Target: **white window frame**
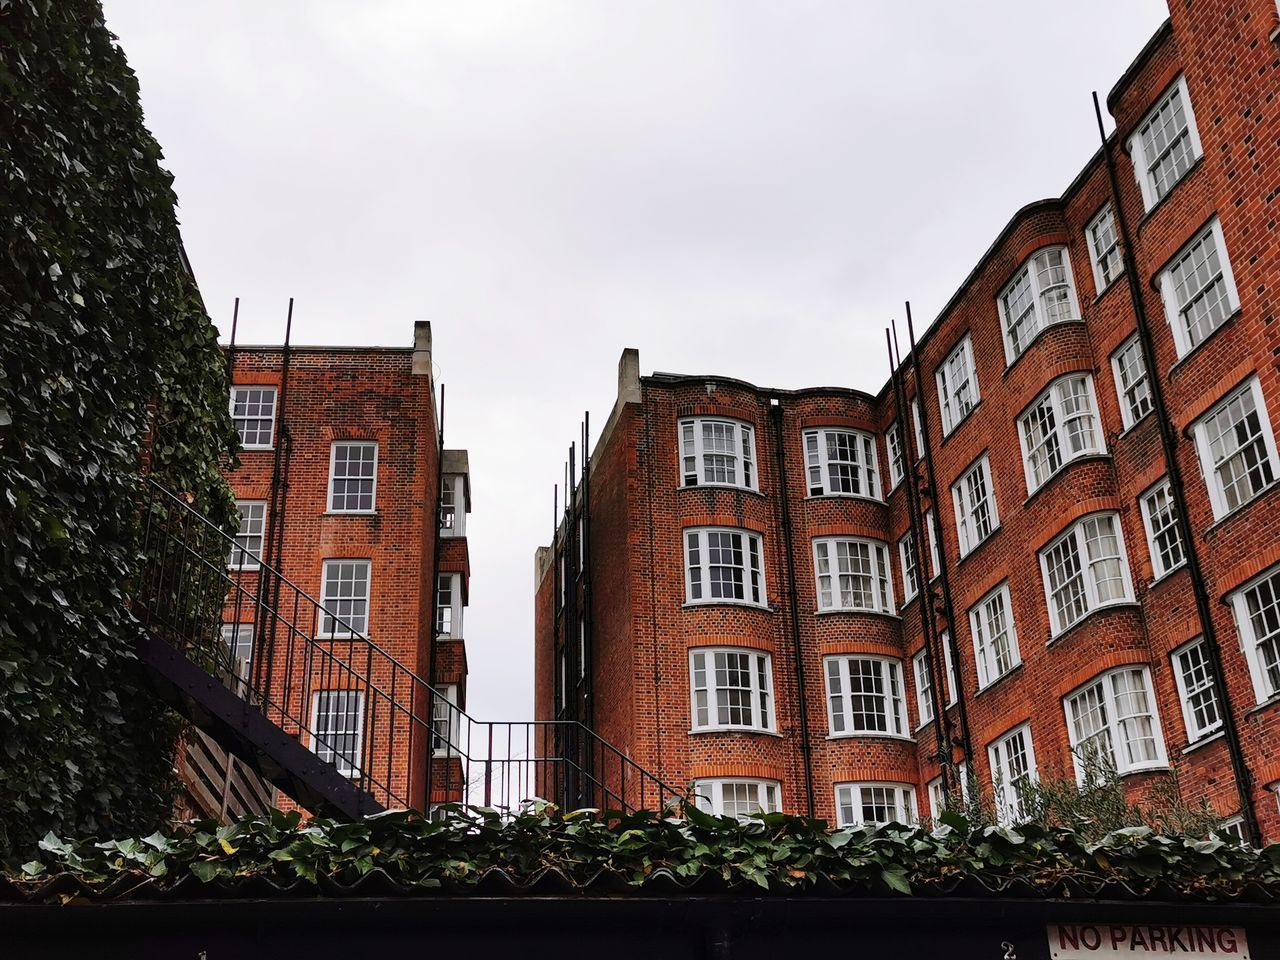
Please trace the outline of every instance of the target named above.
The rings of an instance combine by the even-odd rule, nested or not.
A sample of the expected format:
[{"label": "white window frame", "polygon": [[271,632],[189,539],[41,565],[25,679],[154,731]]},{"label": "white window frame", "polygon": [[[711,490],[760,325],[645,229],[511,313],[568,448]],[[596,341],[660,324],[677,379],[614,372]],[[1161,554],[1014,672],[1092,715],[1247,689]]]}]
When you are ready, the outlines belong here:
[{"label": "white window frame", "polygon": [[[837,826],[842,827],[876,827],[894,823],[910,826],[916,824],[919,819],[914,786],[906,783],[883,781],[838,783],[834,785],[837,817]],[[890,795],[885,798],[892,800],[894,815],[888,820],[866,820],[862,818],[864,790],[885,791]]]},{"label": "white window frame", "polygon": [[[1029,812],[1023,809],[1023,800],[1016,785],[1024,780],[1032,784],[1039,782],[1030,722],[1024,722],[999,737],[988,746],[988,759],[991,771],[994,796],[998,822],[1005,824],[1015,824],[1028,818]],[[1010,746],[1019,737],[1025,757],[1026,771],[1016,780],[1004,774],[1009,769],[1011,757]]]},{"label": "white window frame", "polygon": [[[771,654],[750,648],[724,647],[699,647],[689,651],[689,670],[691,701],[691,732],[729,731],[776,732],[775,698]],[[718,687],[716,681],[716,655],[746,657],[748,687]],[[751,723],[719,722],[719,710],[723,706],[727,709],[747,709]],[[746,690],[749,704],[733,703],[730,694]],[[706,722],[700,722],[701,711],[706,713]],[[704,686],[698,685],[700,673]]]},{"label": "white window frame", "polygon": [[[874,737],[908,738],[910,722],[906,706],[904,672],[901,661],[894,658],[862,654],[842,654],[824,657],[824,674],[829,738]],[[867,678],[880,686],[881,692],[853,692],[851,662],[860,663],[859,678]],[[883,715],[885,729],[853,729],[854,717],[864,718],[873,715]],[[864,701],[874,698],[880,701],[878,712],[854,711],[855,700]]]},{"label": "white window frame", "polygon": [[[274,441],[278,396],[278,389],[275,385],[257,384],[238,384],[231,387],[229,401],[229,411],[238,434],[241,439],[241,450],[270,450],[274,448]],[[237,394],[241,391],[247,395],[240,402],[248,404],[247,394],[254,391],[260,391],[271,396],[271,412],[269,418],[261,415],[251,416],[244,414],[236,416]],[[269,419],[268,442],[248,444],[243,441],[244,434],[239,421],[260,423]]]},{"label": "white window frame", "polygon": [[[258,570],[265,543],[267,507],[266,501],[258,500],[236,500],[236,506],[239,525],[233,538],[234,544],[227,557],[227,569],[237,572],[248,572]],[[257,550],[251,549],[256,539]],[[250,532],[245,532],[246,524],[250,526]],[[253,532],[253,527],[256,523],[257,532]]]},{"label": "white window frame", "polygon": [[903,586],[903,605],[914,599],[919,593],[921,581],[921,573],[918,553],[915,549],[913,531],[909,530],[898,540],[898,549]]},{"label": "white window frame", "polygon": [[[255,623],[250,621],[240,621],[238,622],[223,622],[220,632],[221,640],[227,648],[235,676],[246,680],[251,672],[253,654],[255,646]],[[238,651],[244,650],[244,655],[238,657]]]},{"label": "white window frame", "polygon": [[[1050,245],[1036,251],[1024,261],[998,294],[997,300],[1007,364],[1010,367],[1047,328],[1058,323],[1080,321],[1081,313],[1073,275],[1069,248],[1063,245]],[[1040,288],[1040,259],[1056,252],[1060,255],[1070,316],[1051,319],[1045,301],[1045,294],[1063,284],[1054,284],[1044,290]],[[1008,296],[1025,276],[1031,299],[1031,312],[1022,314],[1017,318],[1010,318]],[[1020,344],[1015,344],[1012,335],[1012,322],[1031,317],[1030,332]]]},{"label": "white window frame", "polygon": [[[1240,300],[1219,218],[1215,217],[1194,234],[1160,272],[1158,281],[1167,321],[1171,328],[1177,354],[1180,360],[1201,346],[1218,329],[1226,324],[1240,310]],[[1212,239],[1221,269],[1221,277],[1210,282],[1222,281],[1226,312],[1212,328],[1202,334],[1198,342],[1193,343],[1183,312],[1186,307],[1198,301],[1208,286],[1203,287],[1185,303],[1180,304],[1174,270],[1188,255],[1192,248],[1208,239]]]},{"label": "white window frame", "polygon": [[[1021,448],[1028,497],[1043,486],[1075,460],[1107,454],[1106,444],[1092,375],[1085,373],[1073,373],[1055,379],[1018,418],[1018,435]],[[1037,443],[1036,450],[1046,449],[1055,444],[1060,463],[1038,478],[1032,460],[1031,430],[1044,426],[1044,418],[1035,423],[1036,414],[1047,405],[1052,426]],[[1087,418],[1091,421],[1092,445],[1073,450],[1072,425]],[[1068,417],[1067,403],[1083,397],[1087,402],[1088,410],[1083,407]],[[1080,395],[1065,393],[1077,381],[1084,381],[1084,393]]]},{"label": "white window frame", "polygon": [[[942,789],[942,778],[941,774],[928,782],[927,787],[931,818],[936,822],[946,806],[945,799]],[[969,803],[968,778],[968,768],[966,762],[962,761],[957,765],[957,775],[960,800],[966,807]]]},{"label": "white window frame", "polygon": [[[818,607],[821,612],[864,612],[895,614],[892,575],[887,545],[878,540],[856,537],[824,537],[814,539],[812,546]],[[849,603],[842,582],[845,578],[857,579],[869,576],[871,583],[869,592],[872,602],[869,606],[852,602],[857,591],[851,591]],[[865,574],[842,570],[840,552],[843,547],[850,558],[854,552],[865,550],[871,573]],[[829,585],[824,591],[824,581]]]},{"label": "white window frame", "polygon": [[[988,539],[1000,528],[1000,521],[994,489],[989,456],[985,453],[969,466],[951,488],[960,554],[963,558]],[[988,517],[988,531],[979,537],[975,519],[979,506],[985,506]],[[976,474],[981,481],[986,496],[979,502],[974,501],[974,484],[972,480]]]},{"label": "white window frame", "polygon": [[[1255,374],[1244,383],[1231,389],[1224,397],[1191,426],[1209,495],[1214,519],[1218,520],[1245,507],[1275,484],[1280,462],[1270,417],[1266,407],[1259,379]],[[1267,457],[1268,471],[1272,476],[1247,498],[1234,505],[1228,503],[1225,490],[1219,480],[1212,447],[1213,438],[1209,435],[1209,423],[1247,390],[1251,393],[1254,410],[1259,422],[1259,434],[1249,440],[1260,439]],[[1221,462],[1226,463],[1235,460],[1242,448],[1237,448],[1230,458]]]},{"label": "white window frame", "polygon": [[1150,377],[1138,337],[1136,333],[1124,342],[1111,356],[1111,366],[1124,429],[1129,430],[1154,410]]},{"label": "white window frame", "polygon": [[[881,501],[880,479],[875,436],[867,432],[848,428],[827,427],[804,430],[802,436],[805,458],[808,497],[850,497]],[[833,461],[837,467],[851,467],[855,482],[861,485],[862,491],[835,491],[828,435],[842,435],[849,438],[854,454],[854,459]]]},{"label": "white window frame", "polygon": [[[1153,573],[1153,580],[1159,580],[1186,565],[1186,545],[1182,542],[1181,529],[1176,513],[1177,506],[1174,501],[1169,478],[1165,477],[1139,495],[1139,502]],[[1178,561],[1171,564],[1166,563],[1163,551],[1157,541],[1157,536],[1171,533],[1177,545]],[[1166,509],[1160,513],[1154,501],[1163,495]],[[1163,524],[1157,529],[1157,522]]]},{"label": "white window frame", "polygon": [[[979,690],[985,689],[1013,671],[1021,662],[1016,627],[1008,581],[1005,581],[982,597],[969,611],[969,616],[977,670]],[[1001,603],[1005,626],[1004,633],[1006,666],[1000,667],[1000,657],[995,647],[995,637],[991,636],[992,604]]]},{"label": "white window frame", "polygon": [[[445,571],[438,574],[437,587],[435,595],[435,614],[434,627],[436,640],[458,640],[463,638],[463,627],[464,607],[462,595],[462,573]],[[445,580],[449,581],[448,590],[449,630],[441,631],[441,611],[447,608],[441,601],[444,593],[442,586]]]},{"label": "white window frame", "polygon": [[[316,639],[333,640],[367,639],[370,635],[372,612],[372,564],[368,558],[331,558],[323,560],[320,582],[320,603],[317,612]],[[365,593],[361,596],[353,594],[348,598],[340,594],[329,596],[329,571],[332,566],[343,564],[363,565]],[[351,622],[352,618],[331,613],[328,605],[332,602],[362,601],[364,605],[364,630],[349,629],[341,624]],[[329,630],[325,630],[326,620],[332,620]],[[358,574],[353,580],[353,584],[359,581]]]},{"label": "white window frame", "polygon": [[[1213,674],[1213,665],[1209,657],[1205,639],[1201,635],[1175,649],[1170,655],[1186,732],[1189,743],[1193,744],[1212,736],[1223,729],[1223,712]],[[1216,719],[1206,724],[1200,722],[1192,697],[1207,694]],[[1199,673],[1193,686],[1189,681],[1188,672]]]},{"label": "white window frame", "polygon": [[[1141,190],[1145,211],[1149,211],[1181,181],[1203,155],[1203,150],[1191,101],[1184,76],[1180,74],[1169,87],[1165,89],[1152,107],[1136,126],[1127,143],[1127,149],[1132,159],[1134,173]],[[1163,194],[1157,194],[1157,187],[1150,169],[1156,159],[1147,156],[1147,149],[1142,142],[1142,133],[1165,105],[1175,97],[1180,97],[1186,121],[1191,150],[1191,159],[1186,171],[1170,183]]]},{"label": "white window frame", "polygon": [[981,401],[980,387],[973,356],[971,336],[967,332],[948,355],[936,372],[939,405],[944,437],[950,435]]},{"label": "white window frame", "polygon": [[[691,783],[691,791],[697,808],[714,816],[731,816],[739,820],[762,814],[781,812],[781,785],[779,781],[761,778],[745,777],[725,777],[721,778],[698,778]],[[728,812],[724,794],[726,788],[756,788],[758,808],[755,812]]]},{"label": "white window frame", "polygon": [[461,717],[462,711],[458,701],[458,687],[455,683],[436,686],[435,694],[432,698],[431,751],[433,757],[461,757],[460,737]]},{"label": "white window frame", "polygon": [[[764,555],[763,540],[760,534],[746,529],[726,527],[690,527],[682,530],[682,538],[685,566],[686,605],[733,604],[768,608],[768,599],[764,570]],[[715,597],[711,595],[713,583],[710,574],[712,568],[709,543],[711,534],[740,537],[740,543],[729,548],[741,551],[742,565],[721,563],[713,566],[737,571],[740,578],[743,597]],[[690,539],[696,538],[696,556],[695,546]],[[719,550],[727,549],[718,545]]]},{"label": "white window frame", "polygon": [[444,537],[466,537],[466,474],[443,474],[441,478],[442,489],[441,494],[439,536]]},{"label": "white window frame", "polygon": [[[1280,633],[1274,633],[1259,639],[1255,623],[1250,611],[1249,594],[1255,591],[1263,591],[1257,599],[1267,601],[1268,618],[1275,618],[1280,607],[1280,566],[1271,568],[1234,591],[1227,598],[1232,608],[1237,632],[1246,659],[1258,704],[1262,704],[1280,695]],[[1275,648],[1277,666],[1270,666],[1262,649],[1264,642]]]},{"label": "white window frame", "polygon": [[[379,456],[379,445],[376,441],[346,439],[333,441],[331,447],[327,496],[327,512],[333,514],[371,514],[376,512],[377,481]],[[338,477],[337,473],[338,459],[337,455],[340,447],[353,447],[372,448],[373,452],[372,464],[374,472],[370,478],[351,476]],[[335,495],[338,481],[360,481],[368,478],[371,482],[368,507],[347,508],[335,506]],[[356,492],[355,497],[363,499],[363,492]],[[350,493],[344,493],[344,497],[350,497]]]},{"label": "white window frame", "polygon": [[934,719],[933,686],[930,668],[928,650],[923,648],[911,658],[918,719],[917,730]]},{"label": "white window frame", "polygon": [[[724,487],[759,491],[758,463],[755,446],[755,429],[752,424],[733,418],[709,417],[681,418],[677,425],[677,448],[681,487]],[[721,451],[707,451],[703,424],[713,424],[733,428],[732,455]],[[732,457],[736,479],[732,481],[709,481],[705,479],[708,456]],[[690,461],[694,469],[690,472]]]},{"label": "white window frame", "polygon": [[[363,760],[364,726],[365,705],[363,691],[347,689],[316,690],[312,693],[311,716],[311,751],[323,761],[333,764],[341,775],[350,778],[359,777],[362,772],[360,765]],[[341,730],[321,730],[319,725],[321,698],[341,695],[345,698],[354,697],[356,704],[355,710],[344,712],[343,717],[355,716],[356,722],[354,745],[350,753],[341,753],[331,744],[325,742],[334,737],[350,735],[351,731]]]},{"label": "white window frame", "polygon": [[896,489],[905,476],[905,460],[901,430],[899,424],[895,421],[886,429],[886,445],[889,463],[890,485],[890,491]]},{"label": "white window frame", "polygon": [[[1108,201],[1086,225],[1084,232],[1095,284],[1095,296],[1100,296],[1124,273],[1124,263],[1112,207]],[[1100,237],[1098,228],[1104,225],[1106,230],[1110,235],[1110,241],[1106,242],[1105,237]],[[1108,277],[1108,268],[1113,264],[1114,272]],[[1100,243],[1106,243],[1105,249],[1100,249]]]},{"label": "white window frame", "polygon": [[931,570],[929,576],[930,583],[941,575],[939,531],[938,533],[936,514],[931,507],[925,514],[923,518],[928,541]]},{"label": "white window frame", "polygon": [[[1082,699],[1092,695],[1101,716],[1099,729],[1090,734],[1090,738],[1099,737],[1105,739],[1109,756],[1099,758],[1121,774],[1168,768],[1168,760],[1150,670],[1146,665],[1126,665],[1100,673],[1066,695],[1062,700],[1077,783],[1086,785],[1087,770],[1080,729],[1080,718],[1077,712]],[[1128,748],[1129,743],[1150,739],[1154,756],[1146,759],[1131,759]],[[1128,715],[1121,715],[1121,697],[1139,695],[1145,700],[1146,713],[1139,712],[1130,705]],[[1139,722],[1143,720],[1149,724],[1149,736],[1126,737],[1126,721]],[[1140,685],[1125,691],[1117,691],[1116,682],[1123,677],[1128,684],[1140,679]]]},{"label": "white window frame", "polygon": [[921,412],[918,398],[913,398],[910,405],[914,432],[914,442],[916,453],[916,461],[920,460],[924,455],[924,442],[921,419]]},{"label": "white window frame", "polygon": [[[1039,552],[1039,556],[1047,607],[1050,617],[1052,639],[1084,620],[1096,610],[1111,606],[1134,603],[1134,591],[1120,515],[1113,511],[1101,511],[1081,516]],[[1070,541],[1074,544],[1076,561],[1083,588],[1084,610],[1068,623],[1062,622],[1054,598],[1054,589],[1051,582],[1048,555],[1060,545]],[[1090,556],[1088,542],[1090,522],[1110,518],[1118,548],[1118,554],[1095,557]],[[1124,591],[1123,596],[1102,600],[1095,564],[1118,559],[1120,576]]]},{"label": "white window frame", "polygon": [[959,691],[958,682],[951,650],[950,632],[943,630],[939,636],[939,641],[943,651],[944,669],[946,685],[946,705],[948,709],[957,704]]}]

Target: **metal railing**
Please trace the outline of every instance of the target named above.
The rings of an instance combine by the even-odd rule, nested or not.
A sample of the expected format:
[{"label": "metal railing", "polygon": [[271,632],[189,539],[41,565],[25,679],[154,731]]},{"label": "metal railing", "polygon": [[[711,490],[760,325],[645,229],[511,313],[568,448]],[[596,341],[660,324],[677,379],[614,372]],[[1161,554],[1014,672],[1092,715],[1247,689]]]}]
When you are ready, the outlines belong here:
[{"label": "metal railing", "polygon": [[[479,721],[367,636],[368,607],[355,592],[321,603],[265,561],[253,536],[230,536],[181,499],[149,479],[142,511],[144,568],[132,591],[132,609],[150,635],[189,657],[214,676],[236,675],[233,692],[383,807],[427,808],[446,801],[510,809],[537,797],[568,808],[595,807],[627,811],[662,808],[682,795],[576,721]],[[417,646],[417,636],[403,638],[407,650]]]}]

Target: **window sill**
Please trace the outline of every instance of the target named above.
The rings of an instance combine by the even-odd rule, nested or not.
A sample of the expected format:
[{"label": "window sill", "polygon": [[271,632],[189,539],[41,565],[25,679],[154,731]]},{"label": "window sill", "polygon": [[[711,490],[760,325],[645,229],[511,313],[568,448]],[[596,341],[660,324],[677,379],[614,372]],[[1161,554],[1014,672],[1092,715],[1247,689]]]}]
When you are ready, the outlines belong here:
[{"label": "window sill", "polygon": [[[1010,361],[1007,357],[1007,364],[1003,375],[1006,380],[1018,364],[1045,335],[1050,330],[1062,325],[1077,324],[1086,327],[1086,322],[1081,318],[1070,318],[1063,320],[1059,320],[1049,324],[1043,328],[1025,345],[1020,353]],[[1003,336],[1007,335],[1003,330],[1003,318],[1001,322]]]},{"label": "window sill", "polygon": [[[1125,277],[1125,273],[1123,268],[1116,274],[1102,290],[1095,293],[1095,297],[1093,303],[1095,306],[1109,293],[1121,285],[1117,282]],[[1097,282],[1095,277],[1095,287]]]},{"label": "window sill", "polygon": [[[1180,354],[1168,370],[1168,376],[1171,380],[1180,373],[1180,369],[1187,363],[1196,357],[1219,333],[1232,325],[1242,313],[1241,307],[1237,305],[1231,314],[1224,318],[1222,322],[1201,341],[1184,353]],[[1178,341],[1175,336],[1175,351],[1178,346]]]},{"label": "window sill", "polygon": [[1254,707],[1247,711],[1245,715],[1250,716],[1260,713],[1280,704],[1280,692],[1276,692],[1261,701]]},{"label": "window sill", "polygon": [[1078,620],[1058,633],[1050,636],[1046,643],[1046,647],[1050,647],[1060,644],[1063,639],[1080,628],[1099,615],[1117,610],[1130,609],[1136,609],[1141,610],[1141,604],[1131,598],[1122,600],[1112,601],[1101,605],[1089,611]]},{"label": "window sill", "polygon": [[317,642],[342,643],[373,643],[371,635],[356,634],[339,636],[331,635],[315,635],[312,639]]},{"label": "window sill", "polygon": [[1218,529],[1280,487],[1280,478],[1277,478],[1263,488],[1249,500],[1234,508],[1230,511],[1215,519],[1203,532],[1203,536],[1207,538]]},{"label": "window sill", "polygon": [[757,728],[743,727],[706,727],[702,728],[692,728],[688,731],[688,735],[728,734],[760,735],[774,737],[781,739],[783,735],[779,732]]},{"label": "window sill", "polygon": [[815,616],[848,615],[862,615],[882,617],[894,620],[900,620],[901,616],[894,612],[852,608],[831,608],[827,609],[819,608],[814,611]]},{"label": "window sill", "polygon": [[1010,667],[1007,671],[985,685],[978,688],[973,694],[973,698],[976,699],[999,685],[1005,680],[1018,673],[1023,669],[1023,661],[1019,661]]},{"label": "window sill", "polygon": [[985,537],[966,552],[962,554],[958,557],[956,562],[958,566],[966,561],[992,541],[1002,528],[998,523]]},{"label": "window sill", "polygon": [[252,445],[254,446],[248,446],[242,445],[237,452],[270,452],[274,450],[274,445],[264,446]]},{"label": "window sill", "polygon": [[[1203,164],[1204,156],[1203,151],[1176,182],[1170,186],[1166,193],[1147,208],[1136,226],[1140,234],[1146,227],[1153,216],[1167,203],[1178,187],[1186,182]],[[1163,272],[1163,266],[1157,273]],[[1145,203],[1145,194],[1142,195]]]},{"label": "window sill", "polygon": [[915,743],[915,736],[911,735],[882,732],[855,732],[853,733],[843,733],[829,734],[824,738],[828,741],[874,739],[886,739]]},{"label": "window sill", "polygon": [[773,613],[772,609],[769,605],[743,600],[714,599],[710,600],[703,600],[687,601],[682,604],[682,609],[688,610],[722,606],[741,607],[760,610],[766,613]]},{"label": "window sill", "polygon": [[1179,572],[1187,569],[1187,562],[1184,558],[1180,563],[1150,580],[1147,585],[1148,590],[1156,587],[1170,580],[1173,576]]},{"label": "window sill", "polygon": [[982,399],[980,396],[966,413],[957,421],[953,424],[950,430],[945,432],[939,443],[940,447],[945,446],[948,441],[956,434],[981,406]]},{"label": "window sill", "polygon": [[376,516],[379,512],[376,510],[330,510],[323,511],[323,516],[354,517],[363,517]]},{"label": "window sill", "polygon": [[1192,753],[1208,745],[1225,739],[1225,733],[1220,727],[1214,731],[1206,734],[1184,747],[1181,752],[1184,756]]},{"label": "window sill", "polygon": [[[1125,770],[1115,770],[1115,775],[1122,780],[1135,776],[1155,774],[1167,774],[1172,772],[1172,768],[1167,761]],[[1077,772],[1076,779],[1077,786],[1083,790],[1084,786],[1080,781],[1080,777]],[[1099,784],[1095,789],[1102,789],[1103,785]]]},{"label": "window sill", "polygon": [[1154,407],[1132,423],[1124,427],[1120,433],[1116,435],[1116,439],[1126,438],[1139,427],[1149,422],[1154,422],[1153,416]]},{"label": "window sill", "polygon": [[701,490],[721,490],[736,491],[761,497],[767,496],[757,488],[747,487],[734,484],[701,483],[694,485],[679,484],[676,489],[678,491]]},{"label": "window sill", "polygon": [[1060,468],[1044,480],[1040,485],[1030,492],[1022,504],[1024,508],[1029,507],[1040,495],[1044,491],[1055,485],[1057,481],[1067,473],[1070,468],[1078,464],[1099,461],[1111,460],[1111,455],[1105,451],[1080,454],[1064,462]]},{"label": "window sill", "polygon": [[881,498],[867,495],[846,493],[832,493],[814,494],[810,493],[804,498],[809,501],[836,499],[864,501],[884,505],[885,501]]}]

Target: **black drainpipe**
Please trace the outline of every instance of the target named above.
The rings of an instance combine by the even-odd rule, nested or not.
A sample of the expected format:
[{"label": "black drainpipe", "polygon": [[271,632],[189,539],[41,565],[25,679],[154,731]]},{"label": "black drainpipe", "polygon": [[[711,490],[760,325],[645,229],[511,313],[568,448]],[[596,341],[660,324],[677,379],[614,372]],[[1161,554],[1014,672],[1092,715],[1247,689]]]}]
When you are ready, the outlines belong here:
[{"label": "black drainpipe", "polygon": [[1212,619],[1207,588],[1190,522],[1185,491],[1177,458],[1177,434],[1165,403],[1162,379],[1159,375],[1154,344],[1119,188],[1115,163],[1105,131],[1098,95],[1094,91],[1093,101],[1111,193],[1121,251],[1155,415],[1158,423],[1163,454],[1166,463],[1171,494],[1175,502],[1178,531],[1186,550],[1187,569],[1191,579],[1205,645],[1209,652],[1215,693],[1223,705],[1223,729],[1237,786],[1248,842],[1259,847],[1261,834],[1252,797],[1253,778],[1241,749],[1235,714],[1226,683],[1221,653]]},{"label": "black drainpipe", "polygon": [[780,504],[784,551],[787,569],[787,593],[790,616],[791,639],[794,652],[800,723],[801,747],[805,778],[807,814],[812,819],[815,815],[815,800],[807,699],[801,640],[794,556],[793,531],[789,507],[790,490],[787,476],[783,426],[783,411],[780,397],[772,395],[770,411],[775,437],[775,446],[779,475],[779,487],[778,500]]}]

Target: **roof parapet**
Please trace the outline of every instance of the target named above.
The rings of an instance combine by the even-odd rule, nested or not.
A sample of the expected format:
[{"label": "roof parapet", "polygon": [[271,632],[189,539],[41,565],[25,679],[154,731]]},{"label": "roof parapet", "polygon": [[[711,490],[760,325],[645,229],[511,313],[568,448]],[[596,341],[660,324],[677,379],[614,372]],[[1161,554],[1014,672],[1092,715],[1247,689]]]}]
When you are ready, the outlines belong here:
[{"label": "roof parapet", "polygon": [[420,320],[414,322],[414,341],[411,373],[416,376],[430,376],[432,371],[432,333],[430,321]]}]

